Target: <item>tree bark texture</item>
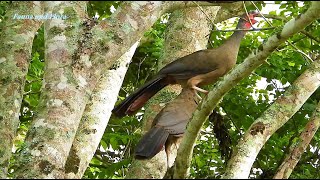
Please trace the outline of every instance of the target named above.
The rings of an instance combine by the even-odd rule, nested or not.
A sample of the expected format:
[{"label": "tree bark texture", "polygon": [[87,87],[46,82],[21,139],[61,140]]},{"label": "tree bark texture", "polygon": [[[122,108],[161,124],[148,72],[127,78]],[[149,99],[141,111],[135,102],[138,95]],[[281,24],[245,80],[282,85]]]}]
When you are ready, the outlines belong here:
[{"label": "tree bark texture", "polygon": [[291,148],[290,146],[290,151],[282,163],[279,167],[274,177],[272,178],[277,179],[288,179],[290,176],[293,170],[300,159],[302,155],[308,146],[311,140],[317,131],[320,125],[320,102],[319,102],[310,120],[306,125],[303,132],[300,134],[299,139]]},{"label": "tree bark texture", "polygon": [[[210,33],[211,27],[211,21],[209,21],[204,13],[197,7],[191,7],[181,10],[177,10],[172,13],[168,22],[168,26],[166,32],[163,54],[159,62],[159,69],[176,59],[192,53],[199,50],[206,49],[208,40],[206,36]],[[167,157],[164,149],[150,160],[135,160],[131,166],[126,178],[163,178],[167,170]],[[180,93],[181,87],[177,85],[169,86],[160,92],[148,102],[145,113],[143,129],[144,129],[144,133],[150,129],[153,120],[157,113],[159,113],[162,108]],[[219,7],[205,7],[204,10],[210,18],[214,19]],[[174,160],[176,155],[175,151],[178,146],[173,145],[170,157],[169,166],[172,166]]]},{"label": "tree bark texture", "polygon": [[45,2],[45,8],[47,13],[57,14],[62,12],[70,18],[65,20],[61,19],[49,19],[44,22],[45,44],[45,73],[43,78],[42,91],[36,115],[30,127],[25,141],[25,145],[18,157],[17,171],[14,175],[18,178],[63,178],[60,169],[63,169],[67,157],[81,117],[84,107],[79,105],[85,104],[85,88],[87,83],[83,77],[84,73],[79,65],[80,63],[73,61],[81,60],[86,61],[86,56],[80,56],[78,60],[72,56],[78,48],[77,42],[82,31],[80,25],[86,14],[85,8],[85,2]]},{"label": "tree bark texture", "polygon": [[6,178],[7,174],[7,169],[12,152],[13,140],[15,138],[15,134],[19,124],[20,109],[24,91],[25,78],[27,73],[29,64],[31,57],[32,44],[35,34],[43,22],[33,19],[19,19],[18,16],[31,14],[34,15],[42,14],[42,9],[41,2],[36,2],[30,1],[28,2],[13,2],[6,14],[4,24],[1,30],[0,42],[0,178]]},{"label": "tree bark texture", "polygon": [[[272,36],[267,40],[265,44],[261,45],[257,50],[247,57],[243,63],[237,66],[226,75],[217,84],[202,101],[195,112],[192,119],[187,126],[187,130],[182,141],[178,152],[181,156],[178,155],[176,161],[176,168],[180,170],[176,171],[175,172],[174,178],[185,178],[187,175],[187,170],[190,165],[190,159],[184,158],[188,154],[192,154],[194,144],[200,131],[200,129],[206,119],[219,102],[223,96],[241,80],[248,75],[255,69],[265,62],[265,60],[279,45],[285,41],[290,37],[296,33],[300,31],[319,17],[320,3],[318,2],[312,2],[312,4],[308,10],[300,16],[296,18],[291,20],[285,24],[282,30],[278,33]],[[226,174],[225,178],[247,178],[248,176],[241,175],[236,173],[234,176]],[[236,170],[240,171],[244,167],[238,168],[241,166],[235,166]],[[225,172],[229,174],[230,169]],[[249,173],[250,168],[247,172]],[[190,157],[191,155],[187,156]]]},{"label": "tree bark texture", "polygon": [[112,69],[103,74],[98,83],[92,94],[90,102],[87,104],[84,112],[71,149],[65,166],[65,178],[74,178],[81,179],[95,152],[98,147],[100,141],[107,126],[112,110],[117,99],[117,95],[119,91],[129,64],[136,49],[138,44],[138,42],[131,47],[129,51],[122,56],[115,64],[116,69]]}]

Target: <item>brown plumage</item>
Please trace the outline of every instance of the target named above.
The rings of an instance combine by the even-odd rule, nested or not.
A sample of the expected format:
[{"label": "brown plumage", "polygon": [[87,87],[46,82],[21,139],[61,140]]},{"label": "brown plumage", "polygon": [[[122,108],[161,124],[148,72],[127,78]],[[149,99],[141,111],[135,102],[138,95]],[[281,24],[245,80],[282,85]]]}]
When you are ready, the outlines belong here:
[{"label": "brown plumage", "polygon": [[175,137],[180,137],[184,134],[187,124],[192,116],[193,113],[197,107],[197,101],[200,99],[197,98],[194,90],[190,88],[184,88],[180,94],[172,101],[167,104],[157,115],[154,119],[151,129],[141,138],[136,147],[135,154],[136,159],[147,159],[151,158],[161,151],[165,144],[166,152],[168,147],[173,143],[174,143]]},{"label": "brown plumage", "polygon": [[[134,92],[116,107],[113,109],[113,113],[119,117],[122,117],[126,115],[131,115],[138,111],[148,100],[164,87],[170,84],[179,84],[183,87],[189,87],[195,90],[206,93],[206,91],[197,86],[201,86],[211,84],[217,81],[219,77],[220,77],[227,73],[236,63],[238,53],[241,41],[247,31],[235,31],[222,45],[217,48],[202,50],[193,53],[178,59],[167,65],[160,70],[156,76]],[[248,18],[246,14],[241,17],[237,25],[237,29],[250,29],[251,25],[249,19],[254,25],[257,21],[253,18],[258,14],[255,12],[250,12]]]}]

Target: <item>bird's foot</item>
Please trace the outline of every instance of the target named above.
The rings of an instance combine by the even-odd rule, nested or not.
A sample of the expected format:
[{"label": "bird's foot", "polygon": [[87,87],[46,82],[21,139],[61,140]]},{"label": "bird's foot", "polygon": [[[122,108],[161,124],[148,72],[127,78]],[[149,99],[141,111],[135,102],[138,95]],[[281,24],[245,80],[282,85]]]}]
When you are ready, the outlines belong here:
[{"label": "bird's foot", "polygon": [[209,91],[202,89],[196,86],[193,86],[192,88],[197,91],[201,92],[205,94],[208,94]]},{"label": "bird's foot", "polygon": [[197,99],[198,97],[201,102],[202,98],[195,90],[195,93],[197,97]]},{"label": "bird's foot", "polygon": [[193,88],[197,97],[201,102],[202,98],[198,93],[199,92],[201,92],[205,94],[209,94],[207,93],[209,92],[196,86],[191,87]]}]

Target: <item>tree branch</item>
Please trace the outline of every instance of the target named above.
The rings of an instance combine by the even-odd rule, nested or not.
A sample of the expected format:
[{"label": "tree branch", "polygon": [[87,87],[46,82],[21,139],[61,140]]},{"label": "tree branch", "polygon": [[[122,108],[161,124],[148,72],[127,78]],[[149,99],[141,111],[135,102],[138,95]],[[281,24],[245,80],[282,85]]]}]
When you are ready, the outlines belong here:
[{"label": "tree branch", "polygon": [[224,30],[210,30],[212,31],[227,32],[243,31],[256,31],[267,30],[271,30],[276,28],[274,27],[270,27],[266,28],[261,28],[247,29],[238,29]]},{"label": "tree branch", "polygon": [[[78,80],[85,72],[79,70],[73,63],[76,58],[73,56],[79,48],[77,43],[70,43],[70,41],[76,42],[83,31],[80,24],[77,20],[84,18],[86,14],[84,10],[85,2],[77,2],[73,3],[67,2],[56,2],[48,1],[44,3],[44,9],[49,13],[56,13],[63,8],[71,10],[65,13],[71,19],[67,21],[60,19],[52,19],[44,21],[44,34],[46,51],[45,55],[45,59],[46,72],[43,77],[44,81],[41,91],[42,91],[37,112],[37,116],[34,117],[33,121],[25,140],[25,145],[19,154],[17,161],[18,167],[15,173],[15,178],[54,178],[62,177],[60,171],[64,167],[77,127],[78,127],[85,102],[85,89],[83,84]],[[69,32],[63,35],[56,32],[58,28],[60,32]],[[79,60],[77,65],[81,64],[80,59],[84,60],[80,54]],[[50,172],[45,171],[48,167]]]},{"label": "tree branch", "polygon": [[74,159],[78,159],[77,167],[76,171],[71,171],[67,168],[65,168],[65,178],[69,179],[74,178],[80,179],[83,175],[86,169],[92,158],[94,153],[98,147],[99,143],[108,124],[108,121],[111,115],[111,110],[112,110],[117,99],[117,94],[118,94],[126,72],[128,68],[127,65],[131,60],[134,53],[139,43],[140,42],[136,42],[130,49],[130,50],[120,57],[116,63],[119,64],[118,68],[109,70],[105,72],[99,80],[98,84],[95,88],[91,96],[91,101],[87,104],[85,109],[79,126],[77,130],[75,138],[72,145],[71,150],[66,161],[66,165],[74,166],[73,161]]},{"label": "tree branch", "polygon": [[[265,16],[266,18],[270,18],[284,21],[286,22],[287,20],[287,18],[283,16],[274,15],[268,14],[263,14],[264,17]],[[310,33],[303,29],[304,30],[302,30],[299,32],[305,35],[311,39],[312,39],[317,42],[320,43],[320,40],[316,37],[314,36]],[[258,16],[262,16],[263,15],[258,15]]]},{"label": "tree branch", "polygon": [[276,179],[288,179],[292,172],[294,168],[300,159],[302,155],[308,146],[311,140],[320,126],[320,100],[310,120],[306,125],[303,132],[300,134],[299,139],[297,144],[295,144],[289,148],[290,150],[285,159],[280,166],[277,171],[277,172],[273,178]]}]

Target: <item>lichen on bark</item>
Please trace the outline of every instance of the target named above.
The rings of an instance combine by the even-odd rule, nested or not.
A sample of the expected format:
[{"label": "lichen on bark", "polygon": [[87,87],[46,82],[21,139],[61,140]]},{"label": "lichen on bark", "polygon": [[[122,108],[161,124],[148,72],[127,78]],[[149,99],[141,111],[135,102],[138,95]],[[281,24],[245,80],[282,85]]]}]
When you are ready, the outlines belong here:
[{"label": "lichen on bark", "polygon": [[[31,55],[32,42],[35,34],[41,24],[41,22],[28,19],[13,19],[14,14],[30,14],[30,11],[35,14],[40,14],[42,10],[41,7],[40,2],[13,2],[9,8],[5,16],[4,26],[2,27],[2,31],[0,37],[0,89],[0,132],[0,148],[2,152],[0,156],[0,178],[6,178],[8,162],[11,156],[11,151],[16,130],[18,126],[19,122],[20,107],[21,105],[23,93],[23,89],[25,82],[25,77],[27,73]],[[33,5],[38,6],[33,9]]]}]

